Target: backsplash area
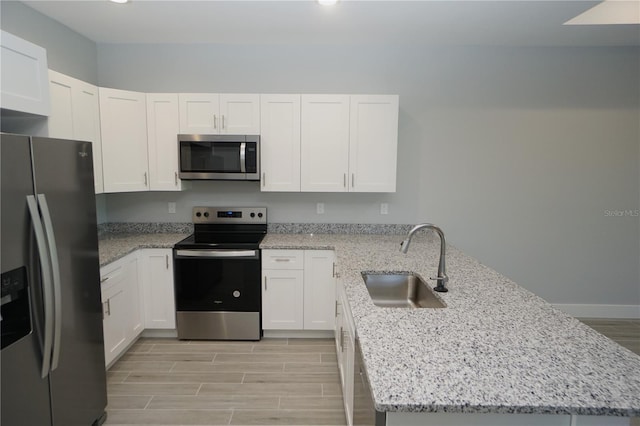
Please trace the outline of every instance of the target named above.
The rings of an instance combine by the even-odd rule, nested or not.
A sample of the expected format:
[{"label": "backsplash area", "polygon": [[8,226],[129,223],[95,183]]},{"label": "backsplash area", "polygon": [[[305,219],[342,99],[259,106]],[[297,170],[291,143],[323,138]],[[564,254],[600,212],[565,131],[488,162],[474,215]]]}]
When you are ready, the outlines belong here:
[{"label": "backsplash area", "polygon": [[[272,223],[268,225],[268,233],[285,234],[363,234],[392,235],[405,234],[411,229],[412,225],[398,224],[345,224],[333,223],[329,224],[325,223]],[[111,234],[134,233],[142,234],[153,233],[193,233],[193,223],[155,222],[117,222],[115,223],[103,223],[98,225],[98,234],[102,235],[107,233]]]}]

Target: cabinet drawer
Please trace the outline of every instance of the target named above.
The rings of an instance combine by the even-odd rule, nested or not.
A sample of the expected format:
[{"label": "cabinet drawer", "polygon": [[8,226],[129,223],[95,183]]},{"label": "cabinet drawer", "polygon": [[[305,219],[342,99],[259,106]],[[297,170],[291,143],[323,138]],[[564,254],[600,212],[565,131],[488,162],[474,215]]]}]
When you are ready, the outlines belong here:
[{"label": "cabinet drawer", "polygon": [[108,272],[104,271],[105,270],[101,271],[101,278],[100,283],[103,294],[108,291],[113,287],[118,284],[123,282],[124,278],[124,265],[120,265],[114,268],[109,268]]},{"label": "cabinet drawer", "polygon": [[262,269],[275,269],[280,270],[284,269],[301,270],[303,269],[304,259],[304,252],[301,250],[262,250]]}]

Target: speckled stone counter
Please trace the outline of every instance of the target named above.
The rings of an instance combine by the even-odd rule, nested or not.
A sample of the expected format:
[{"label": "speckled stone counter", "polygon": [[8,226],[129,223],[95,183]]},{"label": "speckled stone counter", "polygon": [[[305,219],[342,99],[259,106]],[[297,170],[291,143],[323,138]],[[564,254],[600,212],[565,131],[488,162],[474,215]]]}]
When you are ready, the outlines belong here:
[{"label": "speckled stone counter", "polygon": [[174,233],[103,233],[99,239],[99,251],[100,267],[104,266],[138,249],[145,248],[172,248],[174,244],[188,236],[190,234]]},{"label": "speckled stone counter", "polygon": [[557,310],[540,298],[451,246],[447,250],[448,293],[438,294],[448,306],[443,309],[414,309],[380,308],[373,305],[361,276],[361,271],[414,271],[426,279],[435,275],[440,243],[430,235],[414,238],[408,254],[399,253],[399,247],[404,235],[305,235],[269,234],[260,246],[264,249],[335,249],[340,282],[344,285],[355,323],[376,409],[380,411],[475,413],[521,413],[620,416],[631,417],[640,415],[640,357],[571,317]]}]

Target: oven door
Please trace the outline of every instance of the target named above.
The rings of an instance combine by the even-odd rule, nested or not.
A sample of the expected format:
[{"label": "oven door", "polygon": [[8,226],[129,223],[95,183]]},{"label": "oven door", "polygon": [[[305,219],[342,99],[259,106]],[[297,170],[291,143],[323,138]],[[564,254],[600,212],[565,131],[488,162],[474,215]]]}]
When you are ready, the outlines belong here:
[{"label": "oven door", "polygon": [[174,248],[174,265],[176,310],[186,312],[211,312],[216,311],[239,312],[261,312],[261,271],[260,250],[220,250],[186,249]]}]

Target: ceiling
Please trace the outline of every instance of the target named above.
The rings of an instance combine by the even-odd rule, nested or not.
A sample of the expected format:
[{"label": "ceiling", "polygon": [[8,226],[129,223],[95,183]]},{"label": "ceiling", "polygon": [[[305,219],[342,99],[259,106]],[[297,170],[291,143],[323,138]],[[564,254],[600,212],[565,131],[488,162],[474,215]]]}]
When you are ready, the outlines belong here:
[{"label": "ceiling", "polygon": [[566,21],[596,5],[599,1],[569,0],[458,1],[454,0],[408,1],[367,1],[343,0],[333,7],[322,6],[313,0],[263,1],[166,1],[138,0],[122,5],[102,0],[79,1],[26,1],[22,2],[98,43],[212,43],[235,44],[311,44],[424,45],[573,46],[593,46],[640,45],[640,25],[561,25]]}]

